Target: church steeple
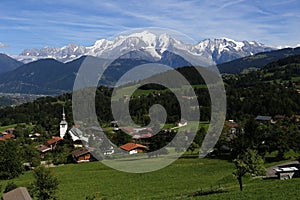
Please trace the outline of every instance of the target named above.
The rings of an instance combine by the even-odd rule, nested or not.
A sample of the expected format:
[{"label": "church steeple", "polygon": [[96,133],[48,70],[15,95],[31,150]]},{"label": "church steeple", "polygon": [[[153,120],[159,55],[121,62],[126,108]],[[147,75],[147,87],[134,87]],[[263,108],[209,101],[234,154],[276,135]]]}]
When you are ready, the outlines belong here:
[{"label": "church steeple", "polygon": [[65,116],[65,111],[63,106],[62,120],[65,121],[66,121]]},{"label": "church steeple", "polygon": [[60,123],[60,137],[63,138],[67,131],[68,127],[68,123],[66,122],[65,111],[63,106],[62,119],[62,121]]}]

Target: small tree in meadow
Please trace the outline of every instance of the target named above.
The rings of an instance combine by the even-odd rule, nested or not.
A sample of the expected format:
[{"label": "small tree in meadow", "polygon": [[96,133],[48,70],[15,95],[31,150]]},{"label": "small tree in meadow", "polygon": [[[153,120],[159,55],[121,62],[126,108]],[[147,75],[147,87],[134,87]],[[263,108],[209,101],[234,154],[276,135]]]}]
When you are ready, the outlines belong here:
[{"label": "small tree in meadow", "polygon": [[240,189],[241,192],[243,190],[242,177],[247,174],[253,175],[254,176],[265,175],[266,171],[266,170],[264,167],[264,161],[262,157],[258,154],[256,150],[254,150],[248,149],[244,155],[239,155],[234,161],[235,166],[236,168],[234,172],[233,173],[236,177],[239,183]]}]

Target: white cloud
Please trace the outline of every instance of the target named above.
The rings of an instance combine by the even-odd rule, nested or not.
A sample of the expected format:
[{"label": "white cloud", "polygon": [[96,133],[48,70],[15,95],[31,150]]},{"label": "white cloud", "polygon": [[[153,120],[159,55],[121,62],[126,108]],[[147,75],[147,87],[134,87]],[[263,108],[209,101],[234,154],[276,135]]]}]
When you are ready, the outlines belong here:
[{"label": "white cloud", "polygon": [[[300,42],[299,29],[299,20],[300,16],[298,10],[300,3],[296,0],[287,0],[280,3],[269,0],[263,1],[251,0],[253,1],[239,0],[218,0],[214,1],[206,0],[188,0],[184,1],[178,0],[146,0],[142,2],[138,1],[126,1],[118,0],[114,1],[102,0],[90,0],[89,2],[77,0],[56,0],[43,2],[36,0],[24,0],[28,3],[18,6],[22,9],[16,13],[16,9],[8,6],[7,9],[0,14],[0,39],[7,41],[16,41],[10,44],[15,48],[21,44],[27,48],[31,48],[36,47],[36,43],[40,45],[60,46],[65,45],[71,42],[81,45],[92,45],[95,40],[110,37],[132,28],[157,27],[173,29],[188,35],[197,41],[207,38],[214,38],[225,37],[237,40],[255,40],[270,45],[294,45]],[[42,9],[31,9],[32,6]]]},{"label": "white cloud", "polygon": [[8,45],[0,42],[0,47],[8,47]]}]

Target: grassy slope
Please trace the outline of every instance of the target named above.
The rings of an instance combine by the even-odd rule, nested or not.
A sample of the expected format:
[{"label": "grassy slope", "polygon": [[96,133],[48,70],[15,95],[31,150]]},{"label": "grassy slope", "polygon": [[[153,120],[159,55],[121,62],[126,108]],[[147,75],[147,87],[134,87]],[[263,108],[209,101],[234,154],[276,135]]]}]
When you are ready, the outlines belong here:
[{"label": "grassy slope", "polygon": [[[60,181],[58,197],[63,200],[84,199],[88,194],[98,193],[102,197],[108,199],[174,199],[182,197],[186,199],[188,195],[202,189],[208,191],[211,187],[216,188],[220,186],[230,192],[221,194],[216,194],[199,197],[195,197],[190,199],[282,199],[297,199],[300,183],[300,179],[295,179],[286,181],[253,179],[245,179],[245,190],[241,193],[239,191],[237,182],[231,174],[234,166],[230,163],[226,161],[214,159],[192,159],[182,158],[162,170],[144,174],[131,174],[117,171],[109,168],[98,162],[81,164],[73,164],[52,168],[53,173],[58,177]],[[32,176],[32,172],[27,172],[18,178],[13,180],[18,186],[27,186],[33,181]],[[8,181],[1,181],[0,184],[4,187]]]}]

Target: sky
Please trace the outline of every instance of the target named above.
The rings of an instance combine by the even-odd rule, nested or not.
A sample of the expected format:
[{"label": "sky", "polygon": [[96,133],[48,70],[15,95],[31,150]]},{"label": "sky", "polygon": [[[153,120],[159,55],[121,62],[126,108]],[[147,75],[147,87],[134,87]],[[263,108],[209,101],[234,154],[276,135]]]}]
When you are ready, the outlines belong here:
[{"label": "sky", "polygon": [[257,41],[273,47],[297,46],[300,42],[300,0],[294,0],[224,0],[145,0],[134,0],[130,1],[118,0],[113,1],[99,0],[1,0],[0,25],[0,52],[6,53],[10,55],[17,55],[25,49],[40,48],[46,46],[61,47],[73,43],[85,46],[92,46],[96,40],[111,38],[121,32],[130,30],[135,28],[154,27],[173,29],[187,35],[198,42],[208,38],[230,38],[239,41],[245,40],[252,41]]}]

